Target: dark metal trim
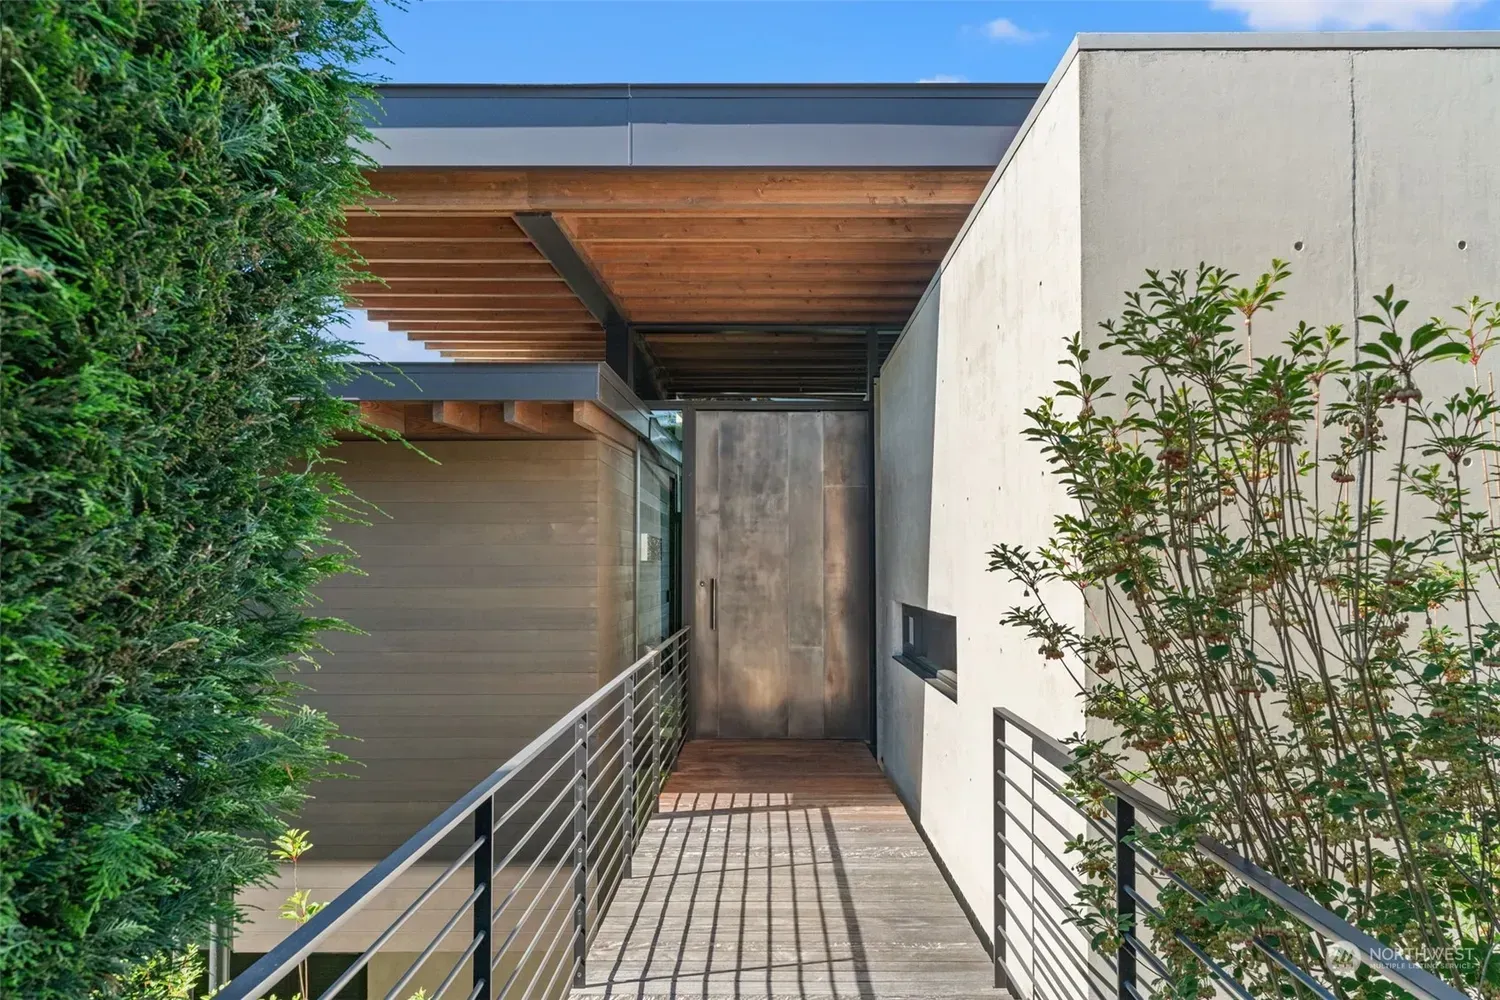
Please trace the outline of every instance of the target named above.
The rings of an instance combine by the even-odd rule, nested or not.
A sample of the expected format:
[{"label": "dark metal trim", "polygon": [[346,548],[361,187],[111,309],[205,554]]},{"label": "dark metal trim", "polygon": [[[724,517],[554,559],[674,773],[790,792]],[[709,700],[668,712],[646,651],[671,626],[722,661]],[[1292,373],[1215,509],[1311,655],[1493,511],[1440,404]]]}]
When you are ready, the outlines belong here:
[{"label": "dark metal trim", "polygon": [[[488,402],[513,401],[564,402],[595,401],[649,444],[652,411],[612,369],[596,362],[564,363],[466,363],[419,362],[396,364],[383,363],[350,365],[351,380],[329,386],[331,392],[343,399],[394,402],[449,400]],[[677,456],[665,452],[666,457],[676,462]]]},{"label": "dark metal trim", "polygon": [[[872,328],[868,325],[771,323],[656,323],[640,324],[635,327],[641,334],[662,333],[694,333],[717,334],[730,333],[847,334],[853,336],[863,336]],[[895,324],[873,326],[881,335],[897,335],[903,327]]]},{"label": "dark metal trim", "polygon": [[602,280],[595,273],[550,212],[521,212],[514,215],[515,221],[544,257],[552,264],[564,281],[590,312],[604,326],[606,362],[634,392],[639,385],[634,355],[639,351],[645,362],[643,374],[648,375],[651,389],[660,397],[662,388],[657,374],[661,367],[647,345],[634,329]]},{"label": "dark metal trim", "polygon": [[611,323],[624,323],[624,313],[615,302],[606,287],[589,266],[550,212],[520,212],[513,216],[517,224],[542,254],[557,270],[564,281],[579,298],[594,317],[608,329]]},{"label": "dark metal trim", "polygon": [[958,700],[958,694],[956,686],[946,683],[940,676],[938,671],[921,659],[898,653],[893,654],[892,658],[920,678],[931,687],[956,704]]},{"label": "dark metal trim", "polygon": [[856,397],[825,399],[818,398],[765,400],[745,398],[700,397],[668,400],[662,401],[660,409],[680,409],[686,415],[698,410],[742,410],[776,412],[785,411],[850,411],[871,409],[869,403]]}]

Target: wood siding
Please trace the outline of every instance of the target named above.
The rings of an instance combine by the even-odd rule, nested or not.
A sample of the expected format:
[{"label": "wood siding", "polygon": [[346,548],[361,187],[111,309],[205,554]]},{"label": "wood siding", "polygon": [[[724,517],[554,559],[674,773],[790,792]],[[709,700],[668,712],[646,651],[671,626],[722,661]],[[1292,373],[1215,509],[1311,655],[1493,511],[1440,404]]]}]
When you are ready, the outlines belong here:
[{"label": "wood siding", "polygon": [[330,634],[322,671],[307,675],[308,703],[327,711],[356,742],[343,743],[352,779],[320,782],[298,822],[311,830],[319,860],[373,860],[393,849],[628,662],[629,635],[618,634],[631,615],[628,576],[623,590],[615,579],[630,566],[620,547],[631,533],[630,488],[633,457],[597,440],[426,442],[421,447],[437,464],[398,444],[359,442],[338,447],[344,480],[360,497],[379,508],[365,525],[343,525],[336,533],[356,551],[363,576],[345,575],[324,585],[318,611],[343,618],[368,634]]},{"label": "wood siding", "polygon": [[600,526],[597,553],[598,588],[601,612],[599,627],[599,683],[604,683],[638,657],[633,626],[635,601],[634,584],[634,493],[635,453],[600,441],[597,480]]}]

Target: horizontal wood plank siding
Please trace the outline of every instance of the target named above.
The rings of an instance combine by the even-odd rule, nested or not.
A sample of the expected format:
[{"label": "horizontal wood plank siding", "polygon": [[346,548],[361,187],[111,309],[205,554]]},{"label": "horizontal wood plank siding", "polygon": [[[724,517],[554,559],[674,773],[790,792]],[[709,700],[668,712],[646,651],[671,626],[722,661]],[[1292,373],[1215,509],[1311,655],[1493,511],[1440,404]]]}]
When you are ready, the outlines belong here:
[{"label": "horizontal wood plank siding", "polygon": [[347,779],[319,783],[297,823],[311,829],[317,860],[371,861],[385,855],[597,687],[603,623],[621,612],[600,588],[602,553],[619,547],[612,513],[608,546],[601,544],[601,498],[611,495],[600,486],[610,447],[593,440],[423,442],[424,455],[396,444],[351,441],[337,448],[341,474],[354,493],[375,506],[362,524],[340,526],[336,534],[356,552],[362,575],[346,574],[321,588],[318,612],[340,617],[368,634],[331,633],[321,671],[306,675],[309,703],[326,711],[354,741],[340,747],[353,759]]}]

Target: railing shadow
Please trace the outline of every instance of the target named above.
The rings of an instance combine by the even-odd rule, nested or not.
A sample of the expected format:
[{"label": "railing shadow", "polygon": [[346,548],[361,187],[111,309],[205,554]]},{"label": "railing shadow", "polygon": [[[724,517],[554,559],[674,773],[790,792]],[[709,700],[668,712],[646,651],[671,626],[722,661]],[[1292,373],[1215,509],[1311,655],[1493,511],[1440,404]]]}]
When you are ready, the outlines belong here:
[{"label": "railing shadow", "polygon": [[842,847],[828,807],[798,804],[790,794],[741,793],[687,793],[668,803],[651,823],[636,856],[635,878],[626,881],[590,958],[590,979],[581,991],[591,996],[634,999],[761,995],[871,1000],[876,996]]}]

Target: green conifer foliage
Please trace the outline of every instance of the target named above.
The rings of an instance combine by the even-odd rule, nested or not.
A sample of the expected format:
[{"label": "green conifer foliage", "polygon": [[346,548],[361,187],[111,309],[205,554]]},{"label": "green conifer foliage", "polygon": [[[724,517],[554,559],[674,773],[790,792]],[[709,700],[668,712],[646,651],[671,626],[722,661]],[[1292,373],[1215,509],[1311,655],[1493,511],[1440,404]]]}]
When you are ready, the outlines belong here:
[{"label": "green conifer foliage", "polygon": [[0,3],[0,333],[0,532],[4,532],[0,613],[0,995],[39,1000],[113,994],[133,965],[203,939],[210,920],[229,920],[234,891],[272,871],[265,845],[300,803],[306,783],[330,764],[331,723],[300,705],[285,668],[305,656],[327,621],[306,615],[310,589],[343,562],[325,543],[325,525],[340,513],[338,482],[317,458],[338,429],[354,425],[350,407],[328,392],[342,349],[324,334],[352,265],[336,246],[344,208],[362,196],[360,138],[367,89],[351,67],[382,44],[377,18],[365,3],[328,0],[37,2]]}]

